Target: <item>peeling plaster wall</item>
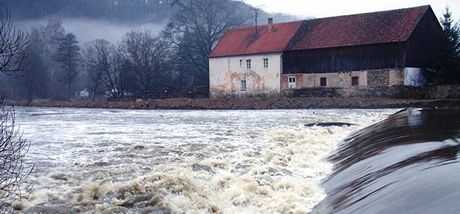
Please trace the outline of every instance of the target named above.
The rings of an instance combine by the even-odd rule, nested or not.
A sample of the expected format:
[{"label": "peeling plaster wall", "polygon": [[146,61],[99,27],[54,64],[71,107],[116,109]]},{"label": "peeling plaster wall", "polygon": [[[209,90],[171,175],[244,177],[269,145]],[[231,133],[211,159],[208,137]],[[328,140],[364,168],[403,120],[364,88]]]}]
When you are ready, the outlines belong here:
[{"label": "peeling plaster wall", "polygon": [[389,71],[389,86],[399,86],[404,84],[404,74],[403,69],[392,69],[390,70]]},{"label": "peeling plaster wall", "polygon": [[[211,58],[209,59],[210,77],[210,94],[212,97],[229,95],[246,95],[269,94],[280,94],[280,88],[281,58],[281,53],[276,53],[274,54],[265,54],[229,57]],[[241,91],[241,80],[246,80],[246,91]],[[251,69],[246,69],[246,60],[251,59]],[[263,58],[268,58],[268,68],[264,68]],[[240,59],[242,63],[240,65]]]}]

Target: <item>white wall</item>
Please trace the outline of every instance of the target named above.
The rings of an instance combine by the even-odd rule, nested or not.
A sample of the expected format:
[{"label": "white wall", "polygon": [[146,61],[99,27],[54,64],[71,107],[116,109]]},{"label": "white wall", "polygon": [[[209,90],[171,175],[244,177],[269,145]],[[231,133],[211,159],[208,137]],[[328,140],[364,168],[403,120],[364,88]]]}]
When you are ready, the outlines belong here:
[{"label": "white wall", "polygon": [[419,68],[413,68],[407,67],[409,68],[405,68],[404,73],[404,86],[408,86],[419,87],[424,86],[426,83],[426,81],[424,77],[423,78],[422,70]]},{"label": "white wall", "polygon": [[[276,94],[280,92],[281,55],[281,53],[274,53],[270,54],[264,54],[241,56],[229,57],[211,58],[209,59],[210,79],[210,90],[211,96],[228,95],[228,94],[235,95],[239,95],[246,94],[250,95],[259,94]],[[246,80],[247,91],[241,91],[240,85],[241,80]],[[269,63],[268,68],[264,68],[263,59],[268,58]],[[251,59],[251,69],[246,69],[246,60]],[[240,60],[242,60],[242,64],[240,67]]]}]

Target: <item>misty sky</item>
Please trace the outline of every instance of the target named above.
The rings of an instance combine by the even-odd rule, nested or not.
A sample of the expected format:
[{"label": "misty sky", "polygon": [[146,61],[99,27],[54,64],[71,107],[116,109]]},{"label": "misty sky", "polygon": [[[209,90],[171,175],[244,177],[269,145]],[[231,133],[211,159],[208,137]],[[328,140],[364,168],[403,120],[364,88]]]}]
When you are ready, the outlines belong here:
[{"label": "misty sky", "polygon": [[303,17],[317,17],[315,18],[342,15],[378,11],[425,5],[431,5],[437,16],[440,17],[442,14],[447,4],[453,13],[454,21],[460,20],[460,0],[243,0],[247,3],[265,10],[269,12],[279,12],[297,15]]}]

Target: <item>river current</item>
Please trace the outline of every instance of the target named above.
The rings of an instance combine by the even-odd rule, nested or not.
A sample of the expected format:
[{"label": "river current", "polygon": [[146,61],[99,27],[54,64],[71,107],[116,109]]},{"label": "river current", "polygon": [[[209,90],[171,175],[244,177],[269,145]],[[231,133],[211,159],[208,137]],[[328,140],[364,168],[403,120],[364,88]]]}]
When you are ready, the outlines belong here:
[{"label": "river current", "polygon": [[[32,108],[18,107],[16,111],[16,119],[24,136],[31,144],[27,160],[36,165],[29,179],[33,186],[31,197],[25,204],[24,212],[101,213],[299,213],[307,213],[327,196],[320,183],[333,171],[333,166],[326,159],[347,136],[363,128],[383,120],[398,110],[279,110],[257,111],[188,111],[142,110],[75,109],[67,108]],[[356,124],[352,126],[307,127],[303,125],[317,122],[343,122]]]}]

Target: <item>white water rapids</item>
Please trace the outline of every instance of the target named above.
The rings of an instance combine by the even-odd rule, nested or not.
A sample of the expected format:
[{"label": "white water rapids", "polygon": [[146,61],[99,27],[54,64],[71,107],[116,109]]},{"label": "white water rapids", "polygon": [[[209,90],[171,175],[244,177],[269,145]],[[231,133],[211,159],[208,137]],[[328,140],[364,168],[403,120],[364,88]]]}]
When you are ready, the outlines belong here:
[{"label": "white water rapids", "polygon": [[[52,108],[16,108],[17,121],[24,136],[31,144],[27,160],[35,163],[34,171],[29,178],[33,184],[31,199],[25,203],[25,210],[48,205],[63,205],[75,212],[92,213],[141,213],[158,212],[191,213],[307,213],[326,196],[319,184],[331,171],[332,166],[323,159],[331,154],[341,140],[353,132],[384,119],[397,110],[280,110],[258,111],[177,111],[155,110],[119,110]],[[304,124],[315,122],[348,122],[358,125],[347,127],[304,127]]]}]

